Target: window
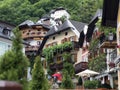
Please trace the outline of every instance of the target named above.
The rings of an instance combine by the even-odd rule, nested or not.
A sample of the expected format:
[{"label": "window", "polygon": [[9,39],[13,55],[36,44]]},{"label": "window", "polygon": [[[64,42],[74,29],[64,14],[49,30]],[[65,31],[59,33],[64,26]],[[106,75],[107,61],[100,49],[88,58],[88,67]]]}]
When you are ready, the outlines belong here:
[{"label": "window", "polygon": [[37,45],[40,45],[41,43],[41,41],[37,41]]},{"label": "window", "polygon": [[61,40],[61,43],[64,43],[68,41],[68,40],[69,39],[65,38]]},{"label": "window", "polygon": [[65,36],[68,35],[68,32],[65,32]]},{"label": "window", "polygon": [[53,37],[53,40],[55,40],[55,37]]},{"label": "window", "polygon": [[53,42],[52,44],[53,46],[57,45],[57,42]]},{"label": "window", "polygon": [[9,35],[10,37],[10,31],[6,29],[4,29],[3,32],[4,35]]},{"label": "window", "polygon": [[77,54],[72,54],[71,59],[72,57],[72,62],[77,62]]},{"label": "window", "polygon": [[46,34],[46,32],[42,33],[45,34]]},{"label": "window", "polygon": [[69,36],[69,41],[75,41],[75,36],[71,36],[70,38]]},{"label": "window", "polygon": [[42,33],[40,31],[36,33],[38,34],[38,35]]}]

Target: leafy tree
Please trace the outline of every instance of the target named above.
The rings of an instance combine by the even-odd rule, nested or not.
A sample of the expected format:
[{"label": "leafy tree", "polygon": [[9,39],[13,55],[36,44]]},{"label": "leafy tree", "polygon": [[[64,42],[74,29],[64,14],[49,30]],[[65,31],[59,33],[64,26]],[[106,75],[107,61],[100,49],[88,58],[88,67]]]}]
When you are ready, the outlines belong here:
[{"label": "leafy tree", "polygon": [[32,79],[30,87],[30,90],[49,90],[49,85],[44,73],[43,67],[42,66],[41,61],[39,56],[38,55],[35,59],[35,62],[34,67],[32,73]]},{"label": "leafy tree", "polygon": [[71,58],[71,54],[67,53],[65,53],[62,55],[64,60],[63,68],[67,70],[70,76],[73,77],[74,75],[74,71],[75,73],[74,69]]},{"label": "leafy tree", "polygon": [[106,54],[101,54],[99,55],[91,60],[91,62],[90,60],[88,65],[90,69],[95,71],[100,72],[104,71],[106,68],[105,55]]},{"label": "leafy tree", "polygon": [[42,17],[44,14],[48,14],[49,11],[53,9],[59,7],[63,7],[70,13],[71,17],[71,19],[83,22],[88,22],[90,21],[92,17],[95,13],[98,8],[102,8],[102,4],[103,0],[75,0],[77,1],[69,0],[1,0],[0,3],[0,16],[1,20],[7,21],[13,24],[19,24],[26,20],[30,19],[31,20],[35,21]]},{"label": "leafy tree", "polygon": [[83,84],[82,79],[82,77],[79,77],[78,80],[78,85],[82,85]]},{"label": "leafy tree", "polygon": [[63,68],[67,70],[71,78],[72,77],[74,76],[74,71],[75,73],[74,68],[72,63],[65,62],[67,63],[64,63]]},{"label": "leafy tree", "polygon": [[13,29],[14,36],[12,38],[13,41],[12,45],[12,49],[4,54],[1,58],[0,63],[0,79],[3,80],[8,80],[20,82],[21,84],[26,86],[26,77],[28,64],[28,60],[23,53],[22,49],[23,49],[22,43],[21,34],[18,28],[17,27],[14,31]]},{"label": "leafy tree", "polygon": [[61,85],[61,88],[66,89],[73,89],[74,87],[74,85],[69,74],[67,70],[64,69],[63,72],[63,77]]}]

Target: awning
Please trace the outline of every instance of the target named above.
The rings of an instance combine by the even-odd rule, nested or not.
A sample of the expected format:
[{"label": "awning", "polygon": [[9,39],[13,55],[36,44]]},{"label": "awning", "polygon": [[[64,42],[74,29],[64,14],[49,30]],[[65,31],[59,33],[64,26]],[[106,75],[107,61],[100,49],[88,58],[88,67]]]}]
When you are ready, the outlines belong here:
[{"label": "awning", "polygon": [[108,73],[104,73],[102,74],[101,74],[95,77],[95,79],[97,79],[110,75]]},{"label": "awning", "polygon": [[85,76],[89,77],[94,75],[98,75],[100,73],[87,69],[75,75],[81,76]]}]

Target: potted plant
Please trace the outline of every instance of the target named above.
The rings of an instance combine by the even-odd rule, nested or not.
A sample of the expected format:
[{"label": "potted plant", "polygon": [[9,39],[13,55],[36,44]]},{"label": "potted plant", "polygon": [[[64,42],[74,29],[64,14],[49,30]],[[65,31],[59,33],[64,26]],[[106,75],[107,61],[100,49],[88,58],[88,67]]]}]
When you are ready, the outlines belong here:
[{"label": "potted plant", "polygon": [[99,28],[100,32],[104,33],[107,37],[108,36],[110,32],[111,33],[116,34],[116,28],[103,26],[101,24],[102,20],[100,18],[96,24],[97,27]]}]

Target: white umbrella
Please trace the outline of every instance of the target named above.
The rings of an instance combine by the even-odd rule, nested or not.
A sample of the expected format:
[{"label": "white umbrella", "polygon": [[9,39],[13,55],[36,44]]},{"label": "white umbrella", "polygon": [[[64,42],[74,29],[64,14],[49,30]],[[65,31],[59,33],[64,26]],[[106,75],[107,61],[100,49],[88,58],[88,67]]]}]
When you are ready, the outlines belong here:
[{"label": "white umbrella", "polygon": [[89,77],[90,76],[99,74],[100,73],[87,69],[75,75],[81,76],[85,76]]}]

